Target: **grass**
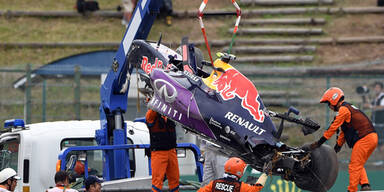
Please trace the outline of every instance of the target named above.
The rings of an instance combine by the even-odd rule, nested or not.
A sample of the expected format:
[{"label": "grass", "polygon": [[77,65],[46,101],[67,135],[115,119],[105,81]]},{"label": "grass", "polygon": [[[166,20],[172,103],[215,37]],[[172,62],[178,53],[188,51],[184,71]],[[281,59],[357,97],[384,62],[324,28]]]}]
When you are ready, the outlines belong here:
[{"label": "grass", "polygon": [[[29,18],[19,17],[21,18],[1,19],[0,22],[0,42],[7,42],[81,42],[85,41],[90,42],[120,42],[126,29],[121,24],[119,19],[103,18]],[[9,48],[0,48],[0,67],[24,68],[26,63],[30,63],[33,64],[33,68],[63,57],[79,53],[105,49],[101,47],[95,47],[93,48]]]},{"label": "grass", "polygon": [[[120,19],[94,18],[34,18],[20,17],[22,18],[0,19],[0,42],[80,42],[84,41],[91,42],[102,42],[109,41],[120,42],[125,30],[120,23]],[[34,49],[8,49],[0,48],[0,67],[9,67],[24,68],[24,63],[31,63],[35,66],[44,64],[61,57],[86,51],[99,50],[104,48],[80,48],[50,49],[46,48]],[[182,36],[189,36],[191,41],[202,41],[203,37],[197,19],[177,19],[175,18],[171,27],[166,26],[163,20],[157,20],[154,24],[148,39],[157,41],[160,31],[163,35],[163,42],[176,42],[180,42]],[[75,2],[66,0],[55,3],[43,1],[32,6],[32,1],[27,0],[25,4],[18,3],[5,1],[0,1],[0,7],[9,7],[15,10],[26,10],[27,5],[29,6],[28,10],[63,10],[72,6]],[[227,31],[233,24],[234,18],[225,17],[225,19],[206,18],[204,21],[209,39],[230,39],[232,34]],[[340,31],[331,32],[327,29],[336,27],[330,24],[334,18],[338,18],[341,24],[344,16],[310,13],[299,15],[299,17],[321,17],[326,18],[327,22],[325,26],[318,26],[325,28],[326,34],[320,35],[315,37],[321,37],[332,36],[336,33],[340,35]],[[199,6],[200,1],[188,1],[174,0],[174,7],[179,10],[190,10]],[[206,10],[215,9],[211,6],[214,5],[221,9],[229,9],[233,5],[216,0],[211,0]],[[273,38],[278,37],[289,38],[292,36],[286,35],[260,35],[259,38]],[[106,5],[100,5],[100,7],[110,7],[118,5],[121,1],[112,1]],[[262,15],[263,18],[279,18],[283,15]],[[349,28],[357,28],[360,26],[352,22]],[[237,38],[248,37],[253,37],[248,35],[238,35]],[[321,64],[316,61],[328,61],[326,60],[316,60],[314,65]],[[178,47],[178,43],[171,47],[174,48]],[[291,15],[288,17],[297,17],[292,15]],[[99,3],[105,2],[101,0]],[[369,21],[368,17],[365,21]]]},{"label": "grass", "polygon": [[336,6],[341,7],[339,6],[352,7],[352,6],[356,7],[371,6],[375,7],[376,5],[377,0],[336,0],[335,3],[336,1]]},{"label": "grass", "polygon": [[[125,32],[125,28],[121,24],[121,20],[114,18],[100,18],[96,17],[86,18],[41,18],[19,17],[18,18],[0,19],[0,42],[96,42],[120,42]],[[16,48],[0,48],[0,67],[24,68],[25,63],[31,63],[35,67],[63,57],[78,53],[89,51],[104,49],[105,48],[41,48],[37,49],[23,48],[22,49]],[[163,35],[163,42],[180,42],[182,36],[189,36],[191,41],[203,40],[202,33],[197,19],[191,19],[185,20],[173,19],[173,25],[170,27],[166,25],[162,19],[158,19],[152,27],[148,39],[157,41],[160,31]],[[223,32],[232,21],[227,19],[225,23],[215,19],[205,19],[206,29],[209,39],[217,39],[230,37],[230,35]],[[30,10],[48,7],[53,10],[59,10],[59,7],[66,7],[74,1],[65,1],[61,2],[57,5],[42,1],[42,3],[31,7]],[[23,10],[24,5],[15,4],[11,3],[9,6],[16,10]],[[5,2],[0,0],[0,9],[5,6]],[[179,1],[175,1],[177,7]],[[220,5],[224,4],[215,2]],[[16,59],[8,59],[10,58],[18,58]],[[173,47],[178,47],[178,44]],[[26,5],[29,4],[27,0]]]},{"label": "grass", "polygon": [[[16,10],[21,11],[19,10],[30,11],[70,11],[75,10],[75,6],[76,2],[75,0],[60,0],[56,1],[48,0],[38,0],[40,1],[32,0],[24,0],[20,1],[6,0],[0,0],[0,10]],[[121,4],[121,0],[109,0],[107,1],[98,1],[100,9],[116,9],[117,6]]]},{"label": "grass", "polygon": [[0,20],[0,41],[3,42],[72,42],[117,41],[121,41],[121,40],[126,29],[121,24],[119,19],[103,18],[30,18],[21,17],[17,18],[5,19]]}]

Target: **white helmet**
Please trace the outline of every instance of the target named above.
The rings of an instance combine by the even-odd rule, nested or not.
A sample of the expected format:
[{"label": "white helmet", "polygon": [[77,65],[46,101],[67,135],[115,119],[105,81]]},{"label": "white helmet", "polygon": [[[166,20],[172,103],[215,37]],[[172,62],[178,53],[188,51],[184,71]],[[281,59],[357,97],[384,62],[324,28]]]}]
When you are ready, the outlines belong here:
[{"label": "white helmet", "polygon": [[21,180],[20,179],[19,175],[18,177],[16,171],[14,169],[10,168],[7,168],[3,169],[0,173],[0,183],[2,183],[10,178],[13,178],[17,180]]}]

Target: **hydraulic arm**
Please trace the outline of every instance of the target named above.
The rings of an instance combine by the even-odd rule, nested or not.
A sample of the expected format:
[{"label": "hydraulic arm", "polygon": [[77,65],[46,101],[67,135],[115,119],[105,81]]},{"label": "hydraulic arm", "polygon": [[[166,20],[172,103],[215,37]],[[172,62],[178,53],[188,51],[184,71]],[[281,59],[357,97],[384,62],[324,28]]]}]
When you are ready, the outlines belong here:
[{"label": "hydraulic arm", "polygon": [[[123,40],[122,40],[107,76],[100,90],[101,103],[100,108],[100,115],[101,129],[96,131],[96,140],[99,145],[114,145],[127,144],[126,125],[124,121],[123,115],[126,111],[127,107],[127,98],[131,72],[127,57],[133,40],[136,39],[146,39],[149,33],[153,23],[159,11],[162,1],[158,0],[139,0],[133,14],[130,22],[126,30]],[[128,161],[125,154],[126,150],[117,150],[115,151],[108,151],[103,154],[105,158],[104,171],[104,175],[107,180],[126,178],[130,171],[123,168],[126,166],[120,166]]]}]

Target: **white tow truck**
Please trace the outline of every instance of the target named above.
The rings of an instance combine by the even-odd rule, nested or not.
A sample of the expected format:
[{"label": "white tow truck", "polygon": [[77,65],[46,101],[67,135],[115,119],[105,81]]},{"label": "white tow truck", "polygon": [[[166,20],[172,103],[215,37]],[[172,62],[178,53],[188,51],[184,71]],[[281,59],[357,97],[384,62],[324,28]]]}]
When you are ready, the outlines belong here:
[{"label": "white tow truck", "polygon": [[[49,187],[55,186],[54,179],[55,170],[59,168],[56,165],[59,153],[66,148],[76,146],[93,146],[97,145],[95,139],[95,130],[100,129],[100,120],[67,121],[49,122],[32,124],[24,126],[22,121],[14,120],[15,125],[4,133],[0,135],[0,163],[1,169],[8,167],[14,168],[22,179],[18,183],[16,191],[29,192],[45,191]],[[128,129],[127,140],[129,144],[149,144],[149,135],[147,127],[144,123],[138,122],[126,121]],[[135,163],[138,162],[147,162],[147,158],[144,153],[144,150],[132,150],[129,151],[132,153],[130,161],[134,166],[130,168],[135,171],[135,177],[148,176],[148,166],[143,163]],[[88,166],[92,168],[98,176],[102,176],[102,151],[89,151],[87,154]]]},{"label": "white tow truck", "polygon": [[[60,169],[60,163],[57,156],[67,149],[78,146],[97,146],[95,138],[95,130],[100,129],[100,120],[66,121],[48,122],[25,125],[23,120],[7,120],[4,127],[9,127],[0,136],[0,171],[4,168],[10,167],[16,170],[21,179],[18,183],[15,191],[22,192],[39,192],[55,186],[54,179],[55,172]],[[135,183],[139,182],[149,186],[150,180],[150,168],[148,164],[148,158],[145,153],[145,149],[129,149],[129,159],[131,178]],[[147,145],[150,143],[148,130],[145,124],[141,122],[124,121],[127,123],[127,143],[137,145]],[[195,174],[196,169],[195,160],[195,156],[191,151],[179,148],[178,153],[180,169],[180,175],[191,176]],[[103,178],[103,159],[102,150],[90,150],[85,153],[87,160],[87,167],[98,177]],[[128,188],[120,183],[111,183],[110,185],[103,188]],[[178,141],[183,142],[193,142],[194,138],[188,137],[178,137]],[[71,152],[67,156],[68,163],[71,155],[82,156],[75,152]],[[144,189],[150,187],[142,187]]]}]

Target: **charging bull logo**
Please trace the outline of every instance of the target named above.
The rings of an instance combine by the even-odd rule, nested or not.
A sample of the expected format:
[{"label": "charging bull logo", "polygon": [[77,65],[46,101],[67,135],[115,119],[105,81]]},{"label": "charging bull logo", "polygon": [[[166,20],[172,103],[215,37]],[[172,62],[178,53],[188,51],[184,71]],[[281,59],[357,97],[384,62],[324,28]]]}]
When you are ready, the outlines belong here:
[{"label": "charging bull logo", "polygon": [[260,109],[261,105],[259,101],[257,100],[259,96],[257,89],[254,86],[248,79],[235,69],[228,69],[222,75],[219,79],[215,80],[212,84],[217,87],[216,89],[224,100],[231,100],[236,96],[242,100],[241,104],[243,108],[247,109],[256,121],[261,123],[264,122],[264,112]]}]

